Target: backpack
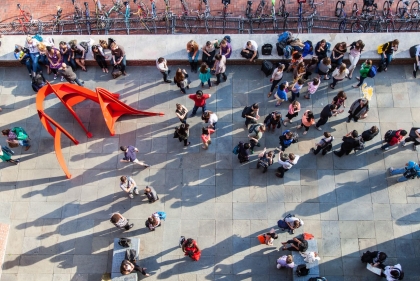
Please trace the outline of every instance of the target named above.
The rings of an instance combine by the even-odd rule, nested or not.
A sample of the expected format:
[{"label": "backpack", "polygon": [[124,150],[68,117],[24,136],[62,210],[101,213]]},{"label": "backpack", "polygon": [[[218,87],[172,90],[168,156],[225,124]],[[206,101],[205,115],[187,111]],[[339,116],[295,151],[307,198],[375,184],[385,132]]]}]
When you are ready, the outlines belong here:
[{"label": "backpack", "polygon": [[370,134],[370,130],[367,130],[363,132],[361,136],[362,136],[363,140],[363,141],[367,142],[365,141],[369,141],[373,139],[379,132],[379,131],[374,134]]},{"label": "backpack", "polygon": [[382,54],[383,52],[384,46],[387,44],[389,44],[389,42],[382,44],[377,47],[377,50],[378,54]]},{"label": "backpack", "polygon": [[[290,145],[293,141],[293,137],[289,139],[284,138],[283,143],[286,145]],[[289,132],[291,131],[289,130],[287,130],[283,132],[282,136],[284,136]]]},{"label": "backpack", "polygon": [[287,42],[292,39],[292,35],[291,32],[287,31],[284,32],[278,36],[278,42],[281,43],[285,43],[283,44],[287,45]]},{"label": "backpack", "polygon": [[251,133],[255,132],[257,135],[258,131],[257,133],[257,127],[258,127],[262,124],[255,124],[251,125],[249,129],[249,133]]},{"label": "backpack", "polygon": [[272,54],[273,45],[271,44],[267,44],[269,43],[265,44],[262,47],[261,51],[262,55],[267,55],[267,56]]},{"label": "backpack", "polygon": [[47,84],[43,81],[43,77],[38,73],[32,80],[31,84],[32,88],[35,92],[38,92],[41,88],[45,86]]},{"label": "backpack", "polygon": [[406,169],[406,170],[403,174],[404,177],[410,179],[415,179],[413,178],[417,177],[417,170],[414,168],[409,168],[411,169]]},{"label": "backpack", "polygon": [[308,55],[309,54],[313,55],[313,45],[311,41],[308,40],[304,42],[305,47],[303,48],[302,52],[302,56],[304,57]]},{"label": "backpack", "polygon": [[131,247],[131,239],[127,238],[120,238],[118,242],[119,245],[125,248],[127,248]]},{"label": "backpack", "polygon": [[251,106],[248,106],[248,105],[244,107],[244,110],[242,110],[242,115],[241,113],[242,118],[245,118],[245,115],[248,115],[246,114],[249,110],[250,108],[251,110]]},{"label": "backpack", "polygon": [[417,46],[420,46],[418,45],[414,45],[416,46],[412,46],[409,50],[409,53],[411,58],[415,58],[416,54]]},{"label": "backpack", "polygon": [[16,134],[18,140],[27,140],[29,138],[27,134],[23,128],[21,127],[15,127],[11,130]]},{"label": "backpack", "polygon": [[301,264],[297,266],[296,272],[297,276],[304,276],[308,275],[310,270],[306,267],[306,264]]},{"label": "backpack", "polygon": [[89,46],[88,48],[88,43],[86,42],[80,42],[80,44],[79,45],[84,48],[86,53],[88,52]]},{"label": "backpack", "polygon": [[367,77],[372,78],[376,76],[377,72],[377,67],[373,65],[372,65],[367,75]]},{"label": "backpack", "polygon": [[293,50],[292,46],[288,45],[287,46],[283,48],[283,54],[284,58],[288,59],[288,57],[289,59]]},{"label": "backpack", "polygon": [[397,131],[393,130],[389,130],[385,133],[384,138],[384,140],[387,142],[389,142],[392,138],[393,137],[395,136]]},{"label": "backpack", "polygon": [[159,212],[156,212],[161,220],[166,220],[166,213],[162,211],[157,211]]},{"label": "backpack", "polygon": [[366,251],[366,253],[365,251],[361,257],[361,262],[366,263],[370,261],[371,259],[371,253],[370,251]]},{"label": "backpack", "polygon": [[308,248],[308,243],[307,241],[303,239],[302,242],[303,243],[300,243],[298,247],[300,252],[306,252]]},{"label": "backpack", "polygon": [[239,153],[239,145],[236,145],[233,150],[232,153],[236,155],[240,154]]},{"label": "backpack", "polygon": [[32,37],[32,38],[37,40],[39,42],[43,42],[43,39],[38,33],[33,36]]},{"label": "backpack", "polygon": [[227,36],[224,36],[224,39],[229,43],[231,43],[231,37],[229,35],[225,35]]},{"label": "backpack", "polygon": [[286,46],[286,45],[281,42],[277,42],[276,44],[276,48],[277,50],[278,56],[283,56],[284,54],[284,52],[283,51]]}]

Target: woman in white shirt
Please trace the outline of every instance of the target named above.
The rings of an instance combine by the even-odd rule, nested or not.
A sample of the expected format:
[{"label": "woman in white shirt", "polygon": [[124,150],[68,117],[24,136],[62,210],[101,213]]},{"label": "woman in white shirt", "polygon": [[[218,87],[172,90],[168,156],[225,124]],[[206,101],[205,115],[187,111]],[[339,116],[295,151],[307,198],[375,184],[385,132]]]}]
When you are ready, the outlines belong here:
[{"label": "woman in white shirt", "polygon": [[38,70],[40,68],[38,63],[40,54],[39,51],[38,46],[39,42],[35,39],[31,37],[33,36],[28,35],[26,39],[26,42],[25,47],[29,49],[29,53],[32,63],[32,69],[33,73],[32,77],[35,77],[35,74]]},{"label": "woman in white shirt", "polygon": [[386,266],[381,276],[386,278],[387,281],[393,281],[402,280],[403,276],[404,278],[404,273],[400,264],[396,264],[398,265],[390,266]]},{"label": "woman in white shirt", "polygon": [[347,64],[343,63],[338,67],[336,68],[332,74],[333,79],[333,83],[330,84],[330,88],[334,89],[337,83],[338,82],[343,80],[349,73],[348,68],[347,70],[346,65]]},{"label": "woman in white shirt", "polygon": [[203,115],[203,120],[210,125],[207,126],[215,130],[218,119],[217,115],[213,112],[208,110],[206,110]]},{"label": "woman in white shirt", "polygon": [[286,65],[279,63],[277,68],[275,68],[272,74],[270,81],[272,84],[270,91],[267,96],[268,97],[270,97],[271,96],[273,91],[282,79],[283,75],[283,71]]}]

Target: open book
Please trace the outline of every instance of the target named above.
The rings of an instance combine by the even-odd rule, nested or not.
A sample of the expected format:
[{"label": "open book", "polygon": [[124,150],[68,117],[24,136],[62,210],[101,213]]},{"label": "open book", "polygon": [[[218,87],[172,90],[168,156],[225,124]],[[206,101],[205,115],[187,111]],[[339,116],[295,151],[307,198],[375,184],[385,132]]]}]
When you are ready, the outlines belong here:
[{"label": "open book", "polygon": [[382,271],[380,268],[372,266],[370,263],[367,263],[367,269],[372,272],[380,276]]}]

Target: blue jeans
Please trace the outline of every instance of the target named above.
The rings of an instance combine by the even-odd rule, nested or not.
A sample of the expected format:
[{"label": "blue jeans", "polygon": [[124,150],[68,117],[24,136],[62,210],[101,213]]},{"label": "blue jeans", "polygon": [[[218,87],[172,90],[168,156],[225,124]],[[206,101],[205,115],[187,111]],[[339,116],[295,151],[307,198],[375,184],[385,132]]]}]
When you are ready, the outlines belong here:
[{"label": "blue jeans", "polygon": [[[390,172],[391,176],[401,174],[402,174],[407,170],[404,168],[400,168],[398,169],[394,169],[391,173]],[[403,176],[397,179],[398,182],[403,182],[408,180],[410,179]]]},{"label": "blue jeans", "polygon": [[334,60],[336,59],[333,59],[333,55],[331,54],[330,58],[331,60],[331,64],[337,64],[337,68],[338,67],[342,64],[343,58],[343,56],[338,59]]},{"label": "blue jeans", "polygon": [[192,61],[197,62],[198,62],[199,54],[200,51],[198,50],[195,57],[194,56],[194,60],[193,61],[192,57],[194,54],[194,52],[188,52],[188,58],[189,62],[194,62]]},{"label": "blue jeans", "polygon": [[382,65],[385,61],[386,63],[386,67],[388,67],[392,60],[392,54],[388,54],[386,58],[385,58],[383,53],[381,54],[381,58],[380,65]]},{"label": "blue jeans", "polygon": [[19,145],[20,145],[24,147],[30,146],[30,144],[29,140],[18,140]]},{"label": "blue jeans", "polygon": [[[199,106],[194,105],[193,110],[191,115],[193,116],[196,115],[197,109],[198,111]],[[202,112],[203,114],[206,110],[206,105],[205,103],[202,107]]]},{"label": "blue jeans", "polygon": [[300,96],[300,92],[294,93],[295,92],[291,92],[292,94],[292,99],[291,97],[290,102],[293,102],[296,98],[297,96],[298,98]]},{"label": "blue jeans", "polygon": [[[207,82],[210,88],[212,86],[210,77]],[[204,87],[204,82],[201,82],[202,87]]]},{"label": "blue jeans", "polygon": [[364,77],[360,76],[360,80],[358,84],[357,85],[359,88],[361,86],[366,78],[367,77]]},{"label": "blue jeans", "polygon": [[35,74],[37,71],[37,70],[39,67],[38,63],[40,55],[38,51],[37,53],[30,53],[30,57],[32,62],[32,70]]},{"label": "blue jeans", "polygon": [[69,56],[70,55],[67,54],[63,55],[63,62],[70,66],[73,70],[74,72],[77,69],[76,64],[74,59],[70,57],[70,58],[69,60]]}]

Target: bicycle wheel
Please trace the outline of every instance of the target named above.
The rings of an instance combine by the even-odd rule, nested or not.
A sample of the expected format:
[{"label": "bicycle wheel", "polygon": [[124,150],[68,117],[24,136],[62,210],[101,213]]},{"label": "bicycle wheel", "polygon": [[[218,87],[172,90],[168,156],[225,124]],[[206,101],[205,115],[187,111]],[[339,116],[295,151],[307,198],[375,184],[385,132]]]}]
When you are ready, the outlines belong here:
[{"label": "bicycle wheel", "polygon": [[397,17],[402,18],[404,14],[404,4],[402,0],[399,0],[396,7],[396,16],[399,16]]},{"label": "bicycle wheel", "polygon": [[385,24],[384,31],[389,32],[395,32],[395,25],[393,21],[389,21],[389,19]]},{"label": "bicycle wheel", "polygon": [[354,33],[361,33],[365,32],[365,27],[359,22],[358,21],[354,22],[351,26],[351,32]]},{"label": "bicycle wheel", "polygon": [[345,20],[342,20],[338,26],[338,31],[341,31],[339,32],[344,33],[346,30],[346,24]]},{"label": "bicycle wheel", "polygon": [[388,15],[390,11],[390,5],[388,1],[385,1],[383,5],[383,10],[382,12],[384,17],[388,16]]},{"label": "bicycle wheel", "polygon": [[74,23],[76,30],[77,34],[80,35],[82,34],[82,28],[80,23],[78,22],[80,21],[74,21]]},{"label": "bicycle wheel", "polygon": [[205,18],[204,22],[205,28],[207,33],[212,33],[213,31],[213,29],[215,25],[215,19],[212,17],[207,17],[209,18]]},{"label": "bicycle wheel", "polygon": [[404,22],[400,27],[398,31],[399,32],[406,32],[410,30],[411,28],[411,22]]},{"label": "bicycle wheel", "polygon": [[62,22],[58,22],[53,25],[51,34],[53,35],[55,34],[62,35],[64,30],[64,24]]},{"label": "bicycle wheel", "polygon": [[277,20],[274,16],[273,21],[273,32],[274,34],[279,33]]},{"label": "bicycle wheel", "polygon": [[197,17],[194,21],[193,25],[190,26],[191,33],[197,33],[198,29],[201,28],[204,21],[200,18],[202,17]]},{"label": "bicycle wheel", "polygon": [[358,10],[357,3],[354,3],[352,7],[352,17],[356,17]]},{"label": "bicycle wheel", "polygon": [[285,0],[280,0],[279,3],[278,15],[282,17],[286,16],[285,15]]},{"label": "bicycle wheel", "polygon": [[341,1],[337,1],[335,11],[335,16],[337,17],[341,17],[341,16],[343,12],[343,3]]},{"label": "bicycle wheel", "polygon": [[258,27],[257,25],[258,31],[259,29],[261,33],[266,33],[266,31],[267,27],[266,22],[264,18],[260,18],[258,22]]},{"label": "bicycle wheel", "polygon": [[410,10],[410,14],[414,17],[418,17],[417,16],[419,13],[419,3],[418,1],[414,1],[411,6]]}]

